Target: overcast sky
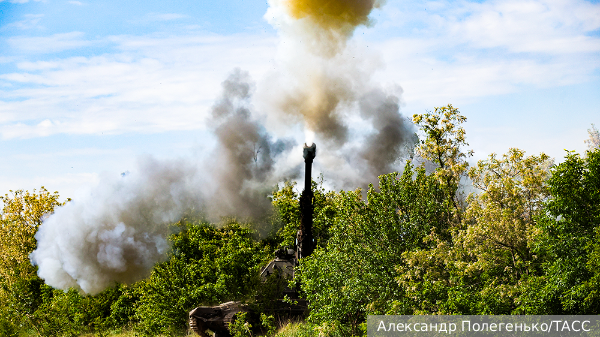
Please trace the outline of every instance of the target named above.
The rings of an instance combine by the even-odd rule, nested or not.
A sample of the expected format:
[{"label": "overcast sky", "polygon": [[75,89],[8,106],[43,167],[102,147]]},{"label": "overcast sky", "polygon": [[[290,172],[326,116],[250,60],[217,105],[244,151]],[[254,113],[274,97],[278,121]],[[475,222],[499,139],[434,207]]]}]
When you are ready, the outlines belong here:
[{"label": "overcast sky", "polygon": [[[264,17],[269,5],[265,0],[175,1],[126,1],[0,0],[0,193],[43,186],[69,198],[97,183],[102,175],[116,175],[134,168],[137,157],[149,155],[159,158],[191,157],[211,161],[204,157],[215,141],[206,125],[209,112],[221,89],[221,82],[236,68],[247,70],[259,89],[276,67],[283,40]],[[519,146],[530,154],[545,152],[560,161],[566,150],[584,151],[588,130],[593,122],[600,127],[600,2],[579,0],[407,1],[390,0],[371,14],[373,26],[358,28],[349,44],[367,51],[374,64],[373,81],[403,89],[401,113],[407,117],[451,103],[467,117],[467,140],[478,159]],[[302,142],[302,133],[291,134]]]}]

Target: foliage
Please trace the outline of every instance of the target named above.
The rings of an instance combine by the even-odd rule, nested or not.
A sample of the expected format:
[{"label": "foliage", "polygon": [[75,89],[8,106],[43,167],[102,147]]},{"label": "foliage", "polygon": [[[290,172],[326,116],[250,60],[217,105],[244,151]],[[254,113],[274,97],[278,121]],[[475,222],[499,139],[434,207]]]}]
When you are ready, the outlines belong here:
[{"label": "foliage", "polygon": [[122,294],[121,287],[110,288],[95,296],[83,295],[73,289],[65,292],[61,290],[56,290],[44,284],[43,289],[43,300],[42,304],[35,313],[34,318],[38,332],[45,336],[52,336],[56,335],[69,336],[75,336],[85,332],[90,332],[103,331],[115,326],[115,322],[111,319],[111,306]]},{"label": "foliage", "polygon": [[293,283],[294,283],[290,276],[283,273],[279,269],[275,269],[274,272],[261,280],[253,295],[253,300],[249,304],[252,309],[256,312],[272,314],[280,307],[280,303],[277,299],[282,299],[282,295],[286,289],[291,288]]},{"label": "foliage", "polygon": [[592,124],[592,128],[588,130],[589,138],[584,142],[587,144],[589,152],[590,151],[592,151],[596,149],[600,148],[600,133],[598,129],[596,128],[594,124]]},{"label": "foliage", "polygon": [[41,293],[43,289],[43,282],[36,274],[37,268],[31,265],[29,255],[36,247],[36,242],[34,236],[45,217],[53,212],[54,208],[65,204],[59,201],[58,192],[50,193],[42,186],[39,192],[18,190],[0,197],[3,204],[0,222],[0,303],[2,303],[2,316],[0,320],[0,331],[11,336],[21,329],[34,328],[34,313],[41,304]]},{"label": "foliage", "polygon": [[[361,190],[333,192],[323,189],[323,179],[312,181],[316,248],[312,256],[303,259],[292,283],[301,286],[300,295],[309,300],[310,314],[307,322],[291,322],[277,330],[282,323],[273,308],[288,280],[274,275],[265,281],[260,280],[259,271],[273,256],[273,249],[294,246],[300,220],[299,195],[294,182],[286,182],[271,195],[276,217],[268,237],[259,239],[254,231],[233,221],[221,226],[183,220],[173,225],[170,254],[155,267],[147,278],[133,285],[116,285],[95,296],[87,296],[74,290],[62,291],[51,288],[36,275],[37,267],[30,265],[29,254],[36,248],[35,233],[46,216],[62,205],[57,194],[43,188],[30,192],[19,190],[0,197],[3,203],[0,226],[0,336],[76,336],[107,335],[116,331],[130,331],[127,335],[185,335],[188,312],[195,307],[235,300],[246,301],[252,313],[239,313],[230,328],[235,336],[260,335],[286,337],[364,335],[367,314],[598,314],[600,306],[600,153],[597,129],[592,125],[586,154],[568,153],[563,163],[554,167],[546,154],[526,156],[523,150],[513,149],[500,156],[493,154],[468,169],[465,132],[461,125],[467,120],[452,104],[412,118],[421,129],[422,140],[416,151],[421,158],[436,165],[436,169],[428,175],[423,165],[408,162],[403,172],[380,176],[378,188],[370,186],[365,198]],[[459,186],[467,178],[478,191],[463,200]]]},{"label": "foliage", "polygon": [[57,192],[52,194],[42,187],[38,193],[19,190],[0,197],[3,204],[0,223],[0,278],[3,284],[10,288],[21,280],[29,280],[35,276],[36,268],[30,264],[29,255],[36,247],[36,242],[34,236],[45,217],[53,212],[54,208],[63,204],[58,201],[59,197]]},{"label": "foliage", "polygon": [[551,198],[544,206],[544,211],[540,216],[538,221],[540,233],[534,244],[534,251],[544,258],[543,274],[532,281],[529,290],[529,296],[525,298],[524,311],[528,313],[551,314],[598,314],[600,303],[598,276],[600,216],[600,149],[591,150],[584,158],[575,153],[568,153],[564,162],[554,168],[548,182]]},{"label": "foliage", "polygon": [[543,202],[548,198],[549,194],[546,182],[549,176],[549,169],[553,161],[545,154],[526,157],[524,151],[513,148],[499,160],[495,154],[490,155],[488,160],[480,161],[477,166],[470,170],[469,175],[475,187],[481,190],[481,194],[472,194],[469,198],[465,217],[468,227],[466,231],[461,231],[458,241],[471,252],[477,260],[472,266],[482,271],[495,270],[498,278],[507,278],[498,283],[515,283],[524,274],[530,272],[530,263],[533,259],[530,244],[535,234],[535,219],[541,211]]},{"label": "foliage", "polygon": [[446,212],[445,195],[436,178],[426,175],[423,168],[414,169],[409,162],[402,175],[392,174],[380,176],[379,191],[371,186],[368,192],[366,202],[361,199],[361,190],[337,193],[334,198],[335,208],[335,215],[333,219],[332,236],[326,247],[315,250],[313,255],[301,261],[300,280],[304,291],[311,307],[310,320],[325,330],[345,327],[349,327],[352,334],[359,334],[367,314],[385,314],[390,309],[391,301],[401,296],[403,289],[394,281],[395,273],[395,266],[402,263],[401,252],[423,246],[421,238],[430,232],[444,229],[443,219],[447,219]]},{"label": "foliage", "polygon": [[235,315],[236,319],[233,323],[229,325],[230,334],[234,337],[252,337],[252,325],[246,320],[247,312],[240,312]]},{"label": "foliage", "polygon": [[462,229],[455,229],[452,233],[452,239],[448,241],[435,234],[430,235],[426,240],[434,243],[431,249],[404,252],[407,265],[398,267],[399,274],[398,281],[406,290],[407,297],[412,298],[412,314],[510,314],[516,307],[516,299],[520,293],[520,281],[534,271],[532,263],[534,259],[529,247],[535,233],[534,220],[548,194],[545,182],[552,161],[545,155],[525,157],[523,150],[512,149],[499,160],[494,153],[486,160],[481,161],[468,172],[473,184],[482,192],[471,194],[467,200],[468,206],[464,214]]},{"label": "foliage", "polygon": [[138,321],[137,329],[144,334],[153,335],[160,333],[168,334],[186,328],[187,314],[193,308],[202,305],[213,305],[227,301],[243,299],[253,292],[258,280],[259,268],[266,259],[268,255],[252,237],[252,232],[236,223],[232,223],[221,228],[204,223],[179,223],[179,233],[171,235],[172,251],[169,260],[155,266],[150,276],[137,285],[136,292],[140,299],[136,302],[135,316]]},{"label": "foliage", "polygon": [[[275,207],[279,216],[282,226],[276,235],[276,241],[279,242],[281,247],[294,247],[296,235],[300,224],[300,215],[299,198],[300,194],[294,191],[296,182],[286,181],[280,190],[278,187],[274,192],[272,198],[274,207]],[[335,192],[326,192],[323,186],[323,179],[322,175],[318,181],[312,181],[313,201],[314,214],[313,215],[313,234],[316,246],[324,247],[331,236],[330,229],[335,212],[334,201]]]},{"label": "foliage", "polygon": [[261,321],[261,324],[264,328],[266,332],[265,336],[274,336],[275,332],[276,332],[275,317],[272,315],[266,315],[265,313],[261,313],[260,317]]},{"label": "foliage", "polygon": [[95,296],[85,296],[72,289],[66,292],[53,289],[47,285],[36,275],[37,269],[29,260],[29,255],[36,247],[35,234],[45,218],[57,208],[69,201],[59,202],[58,192],[51,193],[42,187],[38,193],[19,190],[0,198],[4,205],[2,212],[0,240],[0,302],[4,304],[0,310],[0,333],[7,336],[16,335],[24,331],[29,331],[38,335],[49,336],[74,336],[87,331],[101,331],[123,323],[129,319],[112,315],[115,305],[124,293],[122,285],[109,289]]},{"label": "foliage", "polygon": [[468,168],[467,158],[472,155],[472,151],[463,152],[462,148],[469,145],[466,141],[465,131],[461,124],[466,122],[466,117],[460,114],[458,109],[449,104],[443,107],[435,107],[434,111],[423,114],[417,114],[413,115],[413,121],[420,129],[425,138],[421,140],[416,149],[416,153],[422,158],[430,161],[438,166],[434,174],[439,180],[449,199],[453,206],[453,210],[456,222],[460,223],[460,214],[461,210],[459,196],[458,194],[460,181],[464,176]]},{"label": "foliage", "polygon": [[299,196],[294,190],[296,183],[291,181],[286,181],[282,187],[277,186],[277,189],[273,192],[272,201],[273,205],[277,211],[278,216],[282,226],[277,233],[276,241],[281,242],[282,246],[293,247],[295,246],[296,233],[299,227],[300,219]]}]

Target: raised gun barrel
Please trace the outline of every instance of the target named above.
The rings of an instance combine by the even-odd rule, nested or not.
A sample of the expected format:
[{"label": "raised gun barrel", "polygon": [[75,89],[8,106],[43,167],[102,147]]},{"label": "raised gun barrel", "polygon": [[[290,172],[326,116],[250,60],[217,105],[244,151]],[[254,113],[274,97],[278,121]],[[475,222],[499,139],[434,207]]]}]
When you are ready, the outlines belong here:
[{"label": "raised gun barrel", "polygon": [[297,234],[297,258],[300,259],[310,255],[314,248],[312,228],[313,222],[313,200],[311,170],[312,172],[312,163],[316,155],[316,144],[314,143],[310,146],[305,145],[303,149],[303,156],[305,160],[305,183],[304,190],[300,198],[300,203],[301,219],[300,228]]},{"label": "raised gun barrel", "polygon": [[316,155],[316,145],[314,142],[311,146],[307,146],[306,143],[303,149],[303,156],[305,160],[305,183],[304,190],[311,190],[311,179],[312,163]]}]

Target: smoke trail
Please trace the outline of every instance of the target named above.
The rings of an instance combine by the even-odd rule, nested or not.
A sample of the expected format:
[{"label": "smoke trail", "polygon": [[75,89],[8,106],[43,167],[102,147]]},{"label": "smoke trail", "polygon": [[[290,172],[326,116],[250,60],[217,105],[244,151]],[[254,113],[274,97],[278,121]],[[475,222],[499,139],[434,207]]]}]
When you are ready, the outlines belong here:
[{"label": "smoke trail", "polygon": [[266,91],[270,92],[277,91],[276,95],[269,95],[269,105],[273,106],[277,112],[300,117],[307,128],[313,131],[322,138],[332,142],[339,146],[347,141],[349,134],[346,111],[351,104],[356,101],[364,83],[368,82],[372,66],[361,63],[361,59],[347,53],[346,44],[357,26],[370,24],[369,15],[372,9],[380,5],[380,1],[368,0],[338,0],[328,1],[306,0],[271,0],[269,10],[265,16],[270,23],[280,31],[282,40],[287,49],[283,51],[283,69],[278,69],[280,76],[267,80],[272,83]]},{"label": "smoke trail", "polygon": [[135,171],[117,178],[104,177],[100,185],[84,199],[75,200],[58,209],[44,221],[36,235],[38,247],[31,255],[32,262],[39,266],[38,274],[47,284],[60,289],[77,288],[89,294],[95,294],[117,283],[132,283],[146,277],[154,265],[164,259],[169,247],[166,238],[169,224],[179,220],[185,215],[195,215],[201,212],[210,219],[218,221],[220,217],[230,216],[258,221],[268,215],[271,207],[267,195],[281,174],[292,175],[299,169],[292,166],[280,168],[275,175],[275,162],[291,150],[295,143],[289,140],[273,140],[259,122],[253,119],[250,103],[252,85],[247,73],[237,70],[223,83],[223,94],[213,107],[210,123],[219,143],[210,157],[210,164],[200,165],[188,160],[159,161],[151,158],[142,158]]}]

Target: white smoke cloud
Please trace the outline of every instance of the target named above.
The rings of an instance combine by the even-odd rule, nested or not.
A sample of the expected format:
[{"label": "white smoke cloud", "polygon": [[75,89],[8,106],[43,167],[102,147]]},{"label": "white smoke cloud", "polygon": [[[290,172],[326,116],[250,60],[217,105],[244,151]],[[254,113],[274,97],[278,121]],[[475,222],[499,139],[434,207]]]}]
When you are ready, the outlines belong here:
[{"label": "white smoke cloud", "polygon": [[[315,162],[316,168],[326,174],[328,180],[337,188],[366,188],[369,183],[377,184],[377,176],[399,169],[401,158],[407,156],[415,140],[413,124],[400,113],[402,88],[397,85],[384,86],[372,80],[373,73],[383,67],[380,55],[350,40],[357,26],[372,24],[368,16],[371,10],[381,5],[380,1],[366,0],[346,1],[336,0],[325,3],[311,0],[269,0],[270,7],[265,17],[279,32],[280,42],[276,69],[262,83],[258,90],[259,106],[270,118],[271,123],[284,130],[291,124],[299,124],[305,129],[306,143],[316,142],[319,148],[318,158]],[[300,13],[291,13],[291,8],[301,8]]]},{"label": "white smoke cloud", "polygon": [[75,200],[58,209],[42,223],[36,235],[38,247],[31,255],[32,262],[40,267],[38,273],[49,285],[63,289],[74,287],[90,294],[95,294],[116,283],[131,283],[146,277],[155,263],[163,259],[169,246],[165,238],[168,228],[164,225],[178,220],[186,212],[198,210],[202,199],[196,188],[198,182],[195,168],[182,160],[163,162],[150,158],[142,158],[135,172],[114,178],[104,177],[101,182],[85,199]]},{"label": "white smoke cloud", "polygon": [[73,201],[59,208],[42,223],[36,235],[38,247],[31,255],[32,262],[39,266],[38,274],[47,284],[60,289],[77,288],[89,294],[95,294],[117,283],[132,283],[145,278],[156,263],[165,259],[169,245],[167,241],[168,225],[179,220],[184,216],[197,217],[203,216],[217,223],[222,217],[234,216],[242,220],[263,221],[272,209],[268,196],[277,181],[297,175],[301,158],[299,154],[295,162],[288,159],[292,150],[302,153],[291,139],[274,139],[253,116],[250,101],[253,85],[248,74],[237,69],[223,83],[223,93],[213,106],[210,123],[217,139],[217,146],[209,156],[210,162],[197,162],[182,159],[161,161],[148,157],[141,158],[136,170],[118,177],[102,177],[98,186],[85,197]]},{"label": "white smoke cloud", "polygon": [[[258,221],[267,217],[272,208],[267,196],[276,182],[299,176],[302,150],[293,139],[274,137],[261,120],[256,118],[252,98],[254,85],[247,73],[237,69],[222,83],[222,94],[213,105],[208,123],[218,143],[210,157],[210,165],[181,160],[163,161],[146,158],[141,161],[137,170],[122,177],[100,179],[100,183],[87,198],[73,201],[60,208],[41,225],[37,234],[38,246],[31,256],[32,262],[39,266],[38,274],[50,285],[62,289],[74,287],[90,294],[95,294],[116,283],[132,283],[147,276],[154,264],[164,259],[169,246],[166,240],[169,225],[189,213],[202,214],[215,222],[223,215]],[[399,159],[414,140],[412,125],[400,113],[402,89],[397,86],[386,88],[371,83],[371,73],[379,66],[378,59],[356,47],[347,45],[347,39],[352,35],[354,22],[342,22],[331,29],[321,17],[311,20],[294,20],[278,6],[280,0],[272,0],[272,11],[288,28],[281,30],[283,43],[281,64],[260,89],[259,102],[272,120],[275,115],[288,131],[300,123],[309,137],[314,136],[319,148],[316,163],[324,169],[335,185],[354,188],[376,182],[377,176],[393,171]],[[376,3],[372,0],[358,0],[350,4],[337,0],[342,9],[355,10],[360,14],[357,25],[368,22],[366,16]],[[309,0],[315,6],[319,1]]]}]

